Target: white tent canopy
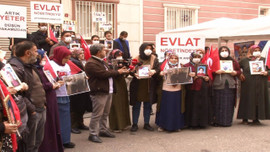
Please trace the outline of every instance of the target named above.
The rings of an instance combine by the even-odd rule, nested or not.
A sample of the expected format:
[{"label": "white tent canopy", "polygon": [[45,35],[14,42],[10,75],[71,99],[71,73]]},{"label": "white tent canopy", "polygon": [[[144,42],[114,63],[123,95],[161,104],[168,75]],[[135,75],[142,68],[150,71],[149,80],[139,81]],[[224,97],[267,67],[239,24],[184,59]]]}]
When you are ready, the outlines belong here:
[{"label": "white tent canopy", "polygon": [[202,35],[206,37],[206,41],[213,40],[218,41],[220,46],[221,41],[225,41],[241,39],[250,40],[257,40],[262,39],[266,40],[270,39],[270,16],[265,16],[267,17],[262,17],[249,20],[242,20],[226,18],[221,18],[206,22],[186,27],[173,30],[165,31],[158,34],[179,34]]}]

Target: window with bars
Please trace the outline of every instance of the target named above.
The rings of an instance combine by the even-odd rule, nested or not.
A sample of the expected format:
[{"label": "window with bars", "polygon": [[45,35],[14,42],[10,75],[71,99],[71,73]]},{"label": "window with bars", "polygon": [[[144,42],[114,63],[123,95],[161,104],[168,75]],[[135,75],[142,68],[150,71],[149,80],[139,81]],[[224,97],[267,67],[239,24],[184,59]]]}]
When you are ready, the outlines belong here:
[{"label": "window with bars", "polygon": [[164,5],[165,7],[165,26],[165,30],[168,30],[180,28],[187,26],[189,26],[197,23],[198,21],[198,7],[177,6],[170,5]]},{"label": "window with bars", "polygon": [[111,3],[94,2],[86,1],[75,1],[75,6],[76,19],[77,23],[76,32],[81,34],[85,39],[90,39],[92,35],[97,35],[101,38],[105,37],[104,36],[104,32],[108,30],[110,30],[113,34],[114,32],[115,16],[116,15],[115,10],[115,4]]}]

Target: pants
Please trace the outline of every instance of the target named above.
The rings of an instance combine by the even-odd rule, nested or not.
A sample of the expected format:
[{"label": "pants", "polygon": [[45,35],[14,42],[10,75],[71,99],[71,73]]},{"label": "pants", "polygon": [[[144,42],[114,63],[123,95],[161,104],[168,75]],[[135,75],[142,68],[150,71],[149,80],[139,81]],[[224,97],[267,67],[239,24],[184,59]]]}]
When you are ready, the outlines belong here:
[{"label": "pants", "polygon": [[90,133],[92,135],[98,135],[99,131],[105,132],[108,131],[107,126],[107,121],[111,106],[112,98],[112,94],[104,94],[100,95],[90,95],[92,102],[93,109],[92,114],[92,115],[89,127]]},{"label": "pants", "polygon": [[36,112],[36,114],[32,115],[33,114],[29,115],[28,123],[29,133],[28,139],[26,145],[27,143],[27,151],[32,152],[38,152],[38,149],[41,144],[43,140],[44,134],[44,130],[46,119],[46,111],[44,108],[44,111],[40,112]]},{"label": "pants", "polygon": [[[140,115],[141,102],[137,102],[135,103],[137,104],[133,105],[132,110],[132,114],[133,124],[138,124],[139,115]],[[151,111],[151,105],[153,105],[149,102],[143,102],[144,106],[143,107],[144,123],[147,124],[149,124]]]}]

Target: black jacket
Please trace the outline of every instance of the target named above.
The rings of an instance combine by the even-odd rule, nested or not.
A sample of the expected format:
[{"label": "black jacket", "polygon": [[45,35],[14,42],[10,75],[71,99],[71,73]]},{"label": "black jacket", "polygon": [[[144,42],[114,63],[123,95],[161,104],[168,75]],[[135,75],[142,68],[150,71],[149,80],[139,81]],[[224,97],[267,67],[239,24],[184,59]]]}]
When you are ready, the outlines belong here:
[{"label": "black jacket", "polygon": [[47,54],[49,54],[50,50],[51,47],[53,47],[44,40],[48,37],[47,34],[43,34],[42,32],[38,30],[37,32],[33,32],[32,35],[32,40],[36,45],[38,49],[42,49],[43,48],[46,52],[47,50]]}]

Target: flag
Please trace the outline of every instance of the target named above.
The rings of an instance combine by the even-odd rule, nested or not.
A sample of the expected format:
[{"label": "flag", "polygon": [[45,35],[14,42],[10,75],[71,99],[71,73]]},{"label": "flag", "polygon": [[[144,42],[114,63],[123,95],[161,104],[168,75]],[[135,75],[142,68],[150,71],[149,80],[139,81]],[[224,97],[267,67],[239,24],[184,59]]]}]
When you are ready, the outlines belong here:
[{"label": "flag", "polygon": [[50,61],[47,55],[45,54],[44,53],[46,60],[46,64],[44,66],[44,70],[49,70],[54,79],[56,79],[58,76],[53,69],[50,63]]},{"label": "flag", "polygon": [[69,66],[71,70],[71,74],[76,74],[82,71],[79,67],[74,64],[70,59],[67,63]]},{"label": "flag", "polygon": [[85,61],[86,60],[88,60],[91,56],[90,51],[88,47],[88,45],[85,41],[82,36],[80,36],[81,38],[80,43],[81,41],[81,46],[84,50]]},{"label": "flag", "polygon": [[[270,48],[269,48],[265,58],[265,65],[268,67],[266,68],[270,68],[270,55],[269,50],[270,52]],[[270,81],[270,76],[268,76],[268,81]]]},{"label": "flag", "polygon": [[218,49],[217,47],[214,51],[212,45],[211,47],[210,54],[206,62],[207,62],[208,68],[208,74],[211,79],[212,80],[213,80],[213,76],[212,73],[220,69],[220,62]]},{"label": "flag", "polygon": [[[16,103],[9,92],[8,91],[4,83],[0,80],[0,83],[2,92],[1,92],[5,97],[9,95],[10,96],[9,101],[10,99],[12,109],[13,109],[12,111],[14,115],[14,116],[18,123],[19,122],[21,122],[20,113],[19,108],[18,108]],[[14,152],[16,151],[18,147],[17,144],[16,134],[14,133],[12,133],[11,136],[12,143],[13,149]],[[6,115],[7,111],[4,110]],[[20,123],[19,127],[22,124]]]},{"label": "flag", "polygon": [[53,41],[56,43],[58,43],[58,42],[55,36],[54,35],[53,30],[52,32],[51,27],[49,27],[49,33],[48,37]]}]

